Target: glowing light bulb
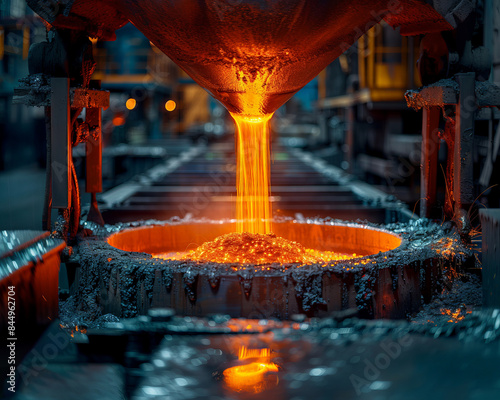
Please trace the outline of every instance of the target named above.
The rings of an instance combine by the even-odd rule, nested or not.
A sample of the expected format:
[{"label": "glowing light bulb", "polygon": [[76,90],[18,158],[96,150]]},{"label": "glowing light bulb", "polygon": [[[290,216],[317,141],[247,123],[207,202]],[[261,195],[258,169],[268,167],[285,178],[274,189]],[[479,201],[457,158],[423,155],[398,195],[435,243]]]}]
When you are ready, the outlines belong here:
[{"label": "glowing light bulb", "polygon": [[168,100],[165,104],[165,109],[170,112],[175,110],[176,106],[176,102],[172,100]]},{"label": "glowing light bulb", "polygon": [[137,103],[135,99],[133,98],[129,98],[126,102],[126,108],[129,110],[133,110],[136,106]]}]

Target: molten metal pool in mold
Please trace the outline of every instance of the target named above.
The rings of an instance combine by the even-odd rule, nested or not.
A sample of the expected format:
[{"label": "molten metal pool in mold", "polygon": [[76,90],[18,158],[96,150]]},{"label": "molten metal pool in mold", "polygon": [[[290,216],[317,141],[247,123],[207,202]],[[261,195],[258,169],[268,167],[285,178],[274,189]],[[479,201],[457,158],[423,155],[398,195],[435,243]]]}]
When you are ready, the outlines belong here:
[{"label": "molten metal pool in mold", "polygon": [[453,278],[454,272],[473,260],[472,252],[462,242],[458,235],[449,224],[440,225],[424,220],[382,226],[366,223],[351,223],[328,219],[313,219],[299,222],[291,219],[273,220],[273,231],[277,236],[297,242],[310,249],[357,255],[353,258],[306,264],[295,263],[251,264],[206,262],[155,258],[153,254],[187,251],[222,235],[234,232],[235,221],[192,220],[185,221],[175,218],[168,221],[144,221],[101,228],[88,224],[94,236],[83,238],[78,245],[79,267],[72,293],[74,305],[82,311],[92,308],[97,313],[112,313],[119,317],[130,317],[147,313],[150,308],[171,307],[180,315],[202,316],[219,313],[235,317],[288,319],[295,314],[304,314],[310,317],[324,317],[336,311],[357,308],[360,316],[367,318],[404,318],[415,312],[441,290],[445,281]]}]

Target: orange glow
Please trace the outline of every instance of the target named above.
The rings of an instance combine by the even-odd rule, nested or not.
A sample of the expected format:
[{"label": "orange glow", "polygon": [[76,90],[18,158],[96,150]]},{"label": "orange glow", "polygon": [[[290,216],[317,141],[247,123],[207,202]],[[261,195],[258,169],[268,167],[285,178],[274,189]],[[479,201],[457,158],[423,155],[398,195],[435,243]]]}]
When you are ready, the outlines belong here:
[{"label": "orange glow", "polygon": [[245,69],[235,68],[238,91],[242,93],[240,101],[240,107],[243,113],[230,113],[236,122],[237,184],[237,201],[236,208],[237,232],[242,233],[244,232],[266,234],[271,232],[271,225],[270,220],[272,216],[271,205],[269,199],[270,171],[269,121],[274,113],[264,113],[264,103],[267,93],[266,89],[270,74],[269,69],[252,69],[254,65],[248,65]]},{"label": "orange glow", "polygon": [[126,102],[126,108],[129,110],[133,110],[136,106],[136,100],[133,98],[129,98]]},{"label": "orange glow", "polygon": [[172,100],[168,100],[165,104],[165,109],[170,112],[175,110],[176,106],[176,102]]},{"label": "orange glow", "polygon": [[271,232],[271,206],[269,200],[270,161],[269,140],[269,120],[272,115],[262,116],[254,116],[232,115],[236,122],[237,132],[236,144],[237,148],[237,199],[236,208],[237,232],[242,233],[244,232],[266,234]]},{"label": "orange glow", "polygon": [[259,320],[254,320],[244,319],[246,320],[238,319],[232,319],[228,322],[228,326],[232,332],[254,332],[252,333],[259,332],[261,333],[267,330],[266,326],[259,324]]},{"label": "orange glow", "polygon": [[447,322],[457,323],[465,318],[465,315],[470,313],[473,311],[462,309],[463,308],[458,308],[454,310],[454,311],[450,309],[441,309],[440,311],[442,315],[446,315],[451,317],[451,319]]},{"label": "orange glow", "polygon": [[112,122],[114,126],[121,126],[125,124],[125,119],[124,117],[120,115],[116,115],[113,119]]},{"label": "orange glow", "polygon": [[[241,346],[239,350],[238,357],[239,360],[243,360],[251,358],[265,358],[270,359],[271,354],[271,350],[269,348],[259,349],[247,349],[245,346]],[[250,326],[252,325],[247,325]]]},{"label": "orange glow", "polygon": [[184,253],[165,253],[153,255],[155,258],[206,261],[221,263],[230,263],[235,262],[243,264],[269,264],[278,263],[282,264],[291,263],[324,263],[335,260],[344,260],[356,257],[356,254],[345,255],[329,251],[321,251],[308,249],[296,242],[279,237],[271,233],[266,235],[256,234],[251,234],[246,232],[241,234],[237,233],[233,233],[220,236],[213,241],[204,243],[195,250]]},{"label": "orange glow", "polygon": [[69,329],[70,333],[70,335],[73,339],[75,337],[75,333],[87,334],[87,329],[85,328],[81,328],[77,325],[73,328],[68,328],[68,327],[61,324],[60,323],[60,327],[64,329]]},{"label": "orange glow", "polygon": [[238,359],[241,361],[248,359],[256,360],[247,364],[231,367],[224,370],[224,381],[227,386],[234,391],[239,392],[244,392],[259,393],[278,383],[278,377],[269,376],[268,372],[279,372],[278,366],[274,363],[270,362],[270,357],[271,353],[270,349],[247,349],[243,345],[239,351]]}]

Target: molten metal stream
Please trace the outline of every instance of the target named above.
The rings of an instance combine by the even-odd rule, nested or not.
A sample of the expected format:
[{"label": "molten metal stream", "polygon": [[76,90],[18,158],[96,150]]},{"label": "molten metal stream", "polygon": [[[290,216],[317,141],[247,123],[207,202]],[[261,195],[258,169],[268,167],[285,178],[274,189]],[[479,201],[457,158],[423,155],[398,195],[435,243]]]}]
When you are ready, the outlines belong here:
[{"label": "molten metal stream", "polygon": [[269,121],[274,113],[263,114],[263,103],[266,96],[266,87],[269,74],[256,73],[254,77],[239,76],[244,95],[242,98],[243,114],[232,113],[237,128],[236,139],[237,168],[236,233],[219,236],[214,240],[203,244],[193,251],[175,254],[169,253],[154,254],[156,258],[173,259],[188,259],[208,262],[254,264],[260,265],[278,263],[325,263],[329,261],[353,258],[355,254],[339,254],[332,252],[307,249],[298,243],[290,241],[272,234],[271,223],[272,211],[269,197],[270,177],[270,152]]},{"label": "molten metal stream", "polygon": [[253,117],[233,114],[237,128],[237,136],[236,140],[237,150],[237,202],[236,206],[237,232],[241,233],[245,232],[252,233],[266,234],[271,232],[271,206],[269,200],[270,167],[269,132],[269,122],[271,115]]},{"label": "molten metal stream", "polygon": [[[236,214],[236,231],[240,236],[221,237],[202,245],[195,251],[180,257],[213,262],[233,262],[262,264],[269,263],[296,263],[323,262],[333,259],[345,258],[347,256],[326,252],[315,254],[314,250],[305,249],[297,243],[280,238],[272,238],[265,236],[272,232],[271,222],[272,212],[269,199],[270,175],[270,153],[269,122],[275,110],[291,96],[294,92],[314,75],[299,79],[300,83],[297,87],[286,81],[292,76],[299,77],[299,70],[288,74],[286,68],[295,63],[305,46],[295,46],[293,51],[287,46],[274,46],[268,42],[268,38],[260,38],[260,28],[252,34],[241,36],[239,29],[233,37],[231,33],[231,24],[224,24],[223,44],[230,43],[229,52],[220,47],[217,52],[219,60],[223,63],[216,73],[211,73],[211,79],[198,81],[206,87],[210,88],[215,97],[221,100],[230,112],[236,123],[237,185]],[[229,85],[217,85],[219,89],[212,88],[212,81],[222,79],[231,82],[231,91],[219,91]],[[305,57],[306,64],[302,66],[302,73],[308,74],[311,67],[310,58]],[[248,25],[247,19],[249,10],[245,13],[235,13],[235,17],[240,18],[244,15],[243,28]],[[272,35],[273,39],[288,40],[288,34]],[[279,101],[272,100],[278,92],[285,94],[277,97]],[[287,13],[278,13],[282,17],[292,11],[287,8]],[[251,9],[258,14],[260,8]],[[198,67],[197,72],[203,72],[203,68]],[[162,253],[160,257],[171,258]],[[298,252],[290,251],[297,248]]]}]

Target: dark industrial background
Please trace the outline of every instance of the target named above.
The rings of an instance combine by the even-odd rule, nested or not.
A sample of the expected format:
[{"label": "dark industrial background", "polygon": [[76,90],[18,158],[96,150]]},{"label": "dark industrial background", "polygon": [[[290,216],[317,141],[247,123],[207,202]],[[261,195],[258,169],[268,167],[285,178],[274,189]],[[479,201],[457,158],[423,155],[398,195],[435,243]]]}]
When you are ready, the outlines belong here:
[{"label": "dark industrial background", "polygon": [[[316,225],[308,240],[328,242],[328,226],[341,220],[404,238],[404,246],[389,253],[372,254],[374,262],[386,273],[373,279],[371,270],[357,275],[331,270],[329,295],[340,301],[339,309],[328,310],[312,276],[278,272],[274,277],[259,277],[261,286],[272,281],[275,299],[259,299],[258,285],[250,272],[227,271],[227,300],[208,302],[221,286],[213,266],[183,265],[179,276],[172,273],[170,264],[145,257],[141,231],[167,219],[166,227],[234,218],[236,187],[234,125],[228,112],[130,22],[118,29],[98,31],[106,40],[97,40],[92,24],[77,15],[89,42],[77,47],[63,18],[75,18],[70,9],[97,14],[72,1],[3,0],[0,5],[0,234],[0,279],[15,279],[25,303],[19,331],[29,332],[17,351],[30,375],[22,387],[19,399],[70,397],[114,399],[251,398],[222,384],[224,369],[233,364],[237,346],[270,347],[281,369],[281,385],[255,393],[258,398],[329,398],[398,399],[443,398],[496,399],[500,391],[498,376],[500,321],[499,209],[500,205],[500,0],[428,1],[453,29],[435,33],[425,20],[420,25],[403,16],[395,30],[388,19],[376,24],[277,111],[272,120],[271,200],[276,221],[304,226]],[[90,95],[72,108],[75,141],[56,148],[71,151],[75,175],[52,184],[46,161],[55,158],[46,129],[71,102],[78,89]],[[54,73],[53,83],[46,79],[51,60],[40,56],[42,48],[62,45],[83,51],[66,59],[65,68],[83,68],[90,52],[96,68],[88,82]],[[131,228],[139,229],[117,249],[108,245],[109,237]],[[46,270],[20,278],[13,272],[22,264],[42,264]],[[198,232],[163,233],[175,242],[195,238]],[[53,360],[42,352],[60,339],[66,341]],[[99,148],[99,168],[91,169],[89,143]],[[221,315],[241,312],[232,288],[236,287],[242,300],[242,320]],[[42,286],[55,296],[42,303],[38,295]],[[72,195],[73,209],[52,203]],[[198,312],[197,304],[217,311],[217,316]],[[288,315],[289,300],[298,309],[294,315]],[[52,29],[30,6],[39,12],[57,28]],[[387,370],[374,364],[389,358]],[[49,7],[57,3],[62,9],[53,13]],[[195,290],[204,281],[206,292]],[[137,275],[124,279],[131,268]],[[250,308],[255,298],[263,303]],[[392,357],[394,347],[403,354]]]}]

